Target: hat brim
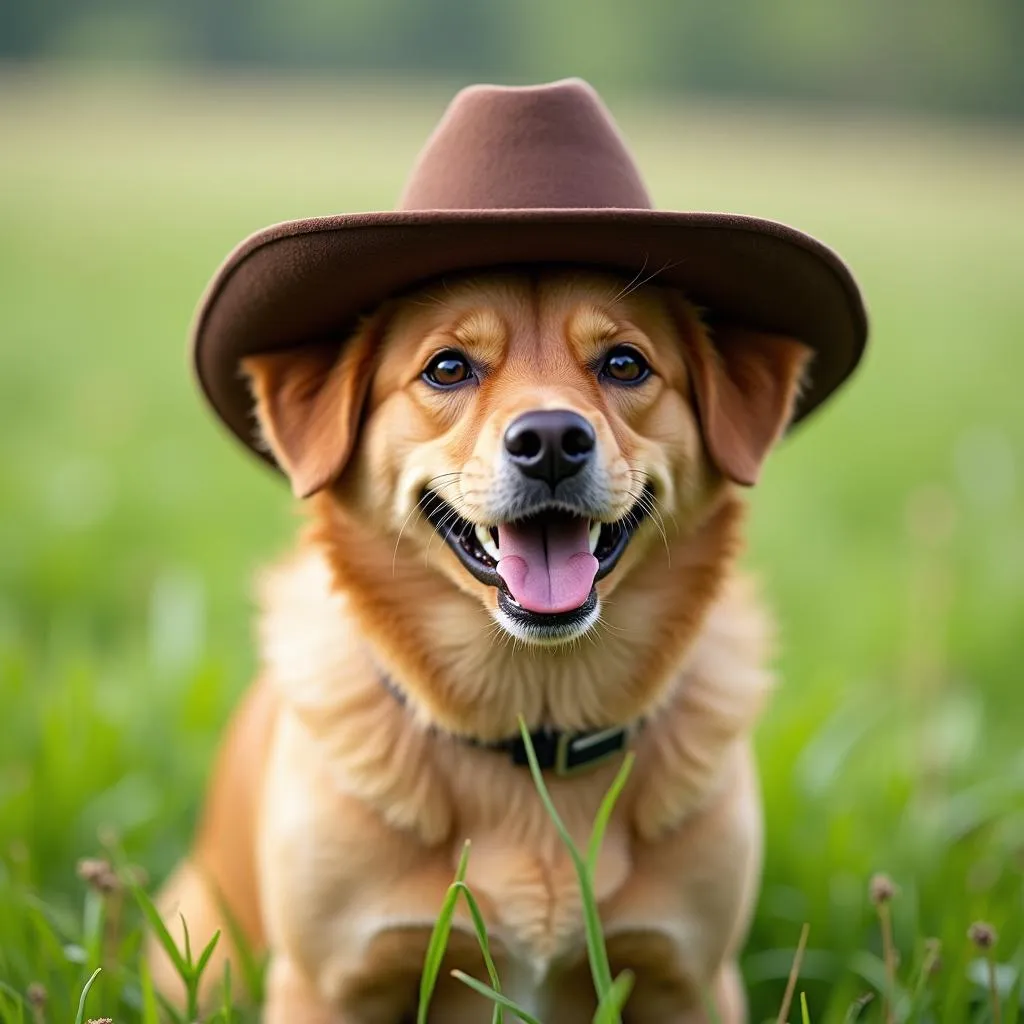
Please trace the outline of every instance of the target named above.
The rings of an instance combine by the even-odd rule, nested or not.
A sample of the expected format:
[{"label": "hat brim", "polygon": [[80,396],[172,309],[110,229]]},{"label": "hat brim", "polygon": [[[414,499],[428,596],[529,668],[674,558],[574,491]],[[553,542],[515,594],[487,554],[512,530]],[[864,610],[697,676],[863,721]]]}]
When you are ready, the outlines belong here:
[{"label": "hat brim", "polygon": [[832,250],[815,239],[782,223],[732,214],[602,209],[534,209],[526,210],[455,210],[353,214],[286,222],[255,233],[234,249],[211,280],[197,310],[192,336],[194,368],[202,390],[218,416],[247,447],[275,466],[272,457],[257,446],[250,390],[240,372],[239,361],[248,355],[285,349],[334,336],[385,299],[445,274],[524,264],[561,264],[599,268],[678,288],[715,318],[794,337],[814,349],[810,381],[799,399],[793,423],[803,420],[829,397],[855,369],[867,341],[867,318],[860,292],[849,269]]}]

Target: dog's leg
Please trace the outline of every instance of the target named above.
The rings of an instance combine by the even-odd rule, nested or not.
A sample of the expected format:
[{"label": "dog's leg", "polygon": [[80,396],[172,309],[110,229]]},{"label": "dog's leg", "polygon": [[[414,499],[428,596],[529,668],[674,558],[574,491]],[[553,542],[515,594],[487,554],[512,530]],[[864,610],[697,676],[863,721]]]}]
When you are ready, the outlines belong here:
[{"label": "dog's leg", "polygon": [[[225,960],[234,960],[234,950],[222,917],[207,883],[193,861],[188,859],[180,864],[165,885],[157,900],[158,910],[179,949],[185,949],[183,919],[188,928],[193,951],[204,949],[217,930],[221,930],[221,937],[202,977],[199,993],[200,1006],[210,1007],[216,989],[224,975]],[[186,1006],[186,989],[183,981],[155,935],[149,931],[145,940],[144,955],[157,990],[181,1009]],[[239,965],[235,961],[232,965],[237,978]]]},{"label": "dog's leg", "polygon": [[[723,1024],[745,1024],[747,1017],[746,997],[738,968],[735,962],[729,962],[723,966],[713,987],[712,994],[716,1016],[710,1019],[716,1020]],[[702,1022],[707,1018],[702,1015],[696,1019]]]},{"label": "dog's leg", "polygon": [[[208,1009],[224,973],[224,960],[229,959],[238,978],[238,959],[227,918],[229,914],[251,953],[258,954],[264,949],[263,923],[257,885],[254,846],[260,775],[254,767],[263,764],[278,712],[277,697],[268,684],[258,681],[245,695],[233,715],[218,754],[193,850],[167,881],[155,901],[165,923],[180,948],[185,945],[181,917],[185,918],[193,951],[202,950],[219,929],[222,936],[202,978],[199,1005]],[[154,935],[148,935],[145,953],[158,990],[178,1006],[185,1006],[185,987]]]},{"label": "dog's leg", "polygon": [[734,961],[722,966],[714,982],[702,991],[687,980],[679,979],[675,986],[663,986],[656,990],[640,988],[625,1006],[624,1019],[630,1024],[747,1024],[746,998],[738,969]]},{"label": "dog's leg", "polygon": [[270,963],[267,980],[262,1024],[356,1024],[341,1019],[322,999],[311,981],[288,959],[276,956]]},{"label": "dog's leg", "polygon": [[[493,1005],[484,997],[456,979],[442,977],[439,981],[438,988],[432,1001],[428,1021],[432,1024],[480,1024],[488,1024],[493,1018]],[[516,1019],[506,1011],[505,1018]]]}]

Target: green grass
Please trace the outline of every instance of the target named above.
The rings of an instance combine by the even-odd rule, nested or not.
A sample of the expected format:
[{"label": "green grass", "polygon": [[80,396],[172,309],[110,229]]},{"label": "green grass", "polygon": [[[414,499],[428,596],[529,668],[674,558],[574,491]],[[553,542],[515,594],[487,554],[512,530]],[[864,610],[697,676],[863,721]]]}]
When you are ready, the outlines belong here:
[{"label": "green grass", "polygon": [[[76,860],[114,848],[158,880],[185,848],[217,735],[253,668],[249,583],[256,567],[288,546],[296,521],[285,487],[224,437],[198,402],[183,348],[195,301],[221,257],[249,231],[284,217],[391,206],[411,158],[445,102],[445,91],[399,92],[292,83],[89,80],[5,75],[0,81],[0,711],[0,990],[24,995],[33,980],[47,988],[50,1020],[74,1020],[85,981],[103,961],[84,1013],[130,1023],[151,1019],[135,959],[139,915],[130,898],[102,899],[75,876]],[[1008,987],[1024,965],[1024,714],[1021,661],[1024,650],[1024,288],[1024,139],[972,130],[788,112],[615,104],[660,206],[737,210],[786,220],[821,237],[847,257],[865,289],[873,322],[872,350],[850,389],[781,447],[754,496],[748,564],[758,572],[781,624],[780,689],[757,737],[767,816],[764,886],[742,964],[756,1021],[776,1017],[802,923],[812,925],[791,1020],[805,991],[812,1021],[842,1021],[860,995],[885,988],[880,934],[867,880],[885,870],[901,888],[891,907],[902,985],[913,987],[929,937],[943,941],[942,967],[928,982],[934,1021],[986,1020],[987,973],[966,932],[977,918],[996,926],[998,981]],[[0,1013],[19,1021],[17,996],[0,994]],[[102,922],[115,911],[122,923],[113,949]]]},{"label": "green grass", "polygon": [[[519,726],[527,754],[530,771],[539,797],[556,828],[576,871],[581,899],[588,960],[591,968],[597,1005],[592,1024],[620,1024],[622,1011],[634,983],[633,971],[625,970],[613,979],[602,929],[593,881],[599,853],[611,814],[631,771],[634,759],[633,752],[627,754],[597,813],[585,853],[579,850],[563,822],[551,798],[524,719],[520,717]],[[491,1001],[493,1005],[492,1024],[504,1024],[506,1011],[527,1024],[541,1023],[502,992],[499,976],[492,958],[487,927],[472,890],[464,883],[470,847],[467,840],[453,881],[444,900],[425,955],[416,1024],[426,1024],[432,997],[451,929],[456,903],[461,895],[468,905],[477,940],[487,969],[489,985],[460,971],[452,971],[454,976]]]}]

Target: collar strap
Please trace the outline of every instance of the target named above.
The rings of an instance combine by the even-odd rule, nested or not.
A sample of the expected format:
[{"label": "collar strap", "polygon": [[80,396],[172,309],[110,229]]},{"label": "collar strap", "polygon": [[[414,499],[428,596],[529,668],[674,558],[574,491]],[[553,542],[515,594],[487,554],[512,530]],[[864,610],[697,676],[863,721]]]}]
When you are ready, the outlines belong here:
[{"label": "collar strap", "polygon": [[[627,749],[633,729],[627,726],[614,726],[603,729],[575,732],[552,729],[538,729],[529,734],[539,767],[543,771],[553,771],[560,776],[567,776],[590,767],[595,767]],[[464,735],[449,733],[452,738],[469,746],[508,754],[513,765],[527,768],[529,764],[526,746],[521,734],[495,741],[486,741]],[[406,695],[387,675],[381,674],[380,678],[383,686],[399,704],[404,706],[408,703]],[[636,728],[643,726],[641,721]]]},{"label": "collar strap", "polygon": [[[557,775],[566,776],[591,766],[595,766],[624,751],[628,744],[630,732],[628,727],[617,726],[604,729],[580,732],[545,729],[530,732],[530,739],[541,771],[554,771]],[[467,737],[456,737],[471,745],[508,753],[513,764],[526,767],[529,763],[525,742],[520,734],[506,739],[488,743]]]}]

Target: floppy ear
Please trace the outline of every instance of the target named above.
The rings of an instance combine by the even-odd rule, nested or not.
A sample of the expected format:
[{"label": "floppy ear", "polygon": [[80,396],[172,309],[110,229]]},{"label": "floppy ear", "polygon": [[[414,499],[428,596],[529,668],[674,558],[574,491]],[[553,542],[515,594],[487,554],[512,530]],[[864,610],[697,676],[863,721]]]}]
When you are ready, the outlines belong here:
[{"label": "floppy ear", "polygon": [[295,497],[306,498],[322,489],[341,473],[353,449],[372,373],[375,342],[380,336],[380,323],[367,323],[348,342],[308,345],[292,350],[250,356],[242,360],[242,369],[250,380],[263,437],[281,468],[288,474]]},{"label": "floppy ear", "polygon": [[684,333],[698,409],[706,445],[713,462],[724,475],[739,484],[749,486],[756,483],[764,459],[789,423],[804,372],[812,354],[809,347],[789,337],[727,325],[716,326],[711,334],[699,326]]}]

